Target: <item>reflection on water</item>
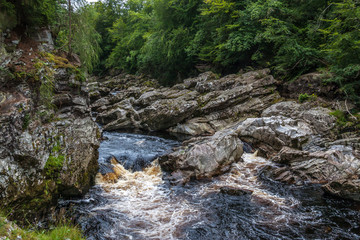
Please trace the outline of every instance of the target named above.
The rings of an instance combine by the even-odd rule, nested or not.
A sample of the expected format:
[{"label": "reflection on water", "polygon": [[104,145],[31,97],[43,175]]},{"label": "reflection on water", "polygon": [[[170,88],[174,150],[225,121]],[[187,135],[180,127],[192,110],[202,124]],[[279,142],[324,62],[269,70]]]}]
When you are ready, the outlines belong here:
[{"label": "reflection on water", "polygon": [[251,154],[243,154],[243,162],[233,164],[230,172],[207,181],[195,181],[183,186],[172,186],[162,180],[162,172],[156,161],[151,162],[158,156],[168,151],[178,143],[156,137],[128,134],[106,133],[108,140],[103,142],[101,146],[99,162],[114,169],[111,176],[98,174],[97,184],[84,199],[75,202],[75,210],[79,216],[77,220],[89,239],[248,239],[360,239],[360,214],[354,202],[325,197],[320,187],[314,185],[302,187],[288,186],[263,178],[259,174],[264,166],[271,163],[264,159]]}]

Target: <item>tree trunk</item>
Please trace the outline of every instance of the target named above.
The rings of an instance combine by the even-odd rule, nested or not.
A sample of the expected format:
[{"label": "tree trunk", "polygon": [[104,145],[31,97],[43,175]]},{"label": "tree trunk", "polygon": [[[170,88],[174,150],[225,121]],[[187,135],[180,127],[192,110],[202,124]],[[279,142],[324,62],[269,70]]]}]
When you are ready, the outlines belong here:
[{"label": "tree trunk", "polygon": [[71,31],[71,0],[68,0],[68,4],[69,10],[68,15],[69,13],[69,29],[68,44],[69,50],[69,54],[70,56],[72,51],[71,46],[71,36],[72,38]]}]

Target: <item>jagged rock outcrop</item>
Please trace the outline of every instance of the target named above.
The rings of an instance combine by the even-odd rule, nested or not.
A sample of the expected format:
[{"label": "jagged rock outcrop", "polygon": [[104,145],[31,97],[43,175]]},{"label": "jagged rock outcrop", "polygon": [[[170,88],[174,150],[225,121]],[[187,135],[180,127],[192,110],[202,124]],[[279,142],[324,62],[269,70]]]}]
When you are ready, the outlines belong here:
[{"label": "jagged rock outcrop", "polygon": [[253,118],[249,118],[240,123],[236,127],[236,131],[240,138],[256,147],[262,151],[265,155],[270,156],[274,152],[278,151],[284,146],[288,146],[301,149],[302,145],[308,142],[309,139],[313,132],[308,124],[304,122],[281,116],[272,116],[274,117]]},{"label": "jagged rock outcrop", "polygon": [[[157,84],[142,79],[126,77],[128,87],[120,86],[121,81],[109,80],[92,87],[91,96],[106,94],[104,88],[109,92],[106,96],[93,102],[92,110],[98,112],[97,121],[104,125],[104,130],[111,130],[132,128],[150,131],[163,130],[167,129],[171,132],[195,136],[211,134],[232,124],[240,119],[250,116],[260,116],[261,111],[280,99],[279,94],[275,91],[277,82],[269,73],[267,69],[242,74],[227,76],[219,79],[212,73],[208,72],[201,74],[196,78],[186,79],[183,84],[178,84],[170,88],[154,88]],[[117,89],[123,89],[120,93]]]},{"label": "jagged rock outcrop", "polygon": [[250,143],[254,146],[259,149],[261,154],[270,158],[275,153],[281,150],[285,146],[300,149],[315,148],[318,140],[330,139],[335,137],[331,130],[336,126],[336,118],[330,115],[331,110],[320,107],[314,107],[310,104],[299,104],[293,101],[287,101],[283,102],[275,103],[263,111],[260,118],[249,118],[237,124],[237,131],[241,139]]},{"label": "jagged rock outcrop", "polygon": [[[54,68],[48,63],[36,73],[40,80],[32,79],[33,75],[23,76],[12,76],[8,74],[2,75],[0,89],[0,191],[0,208],[10,209],[14,212],[12,216],[24,220],[24,216],[29,221],[48,213],[49,208],[55,205],[59,197],[74,197],[84,195],[94,183],[98,167],[97,163],[100,131],[91,117],[87,92],[82,82],[76,80],[76,76],[71,70],[59,67]],[[52,82],[41,81],[45,75]],[[44,87],[48,87],[52,90],[48,91]]]},{"label": "jagged rock outcrop", "polygon": [[308,103],[300,104],[293,101],[286,101],[284,102],[280,102],[275,104],[264,110],[261,116],[264,117],[279,116],[283,116],[297,120],[303,121],[310,125],[315,134],[324,134],[329,133],[329,131],[335,127],[336,123],[336,119],[334,116],[330,115],[331,111],[330,109],[317,106],[315,107]]},{"label": "jagged rock outcrop", "polygon": [[268,175],[277,180],[295,184],[312,183],[321,184],[325,191],[337,196],[360,201],[360,162],[359,153],[356,149],[358,138],[342,139],[337,136],[334,131],[336,124],[336,118],[330,115],[331,110],[306,103],[302,105],[292,101],[287,101],[274,104],[261,113],[262,118],[254,119],[248,119],[241,123],[237,127],[240,138],[254,144],[268,157],[273,161],[280,164],[277,168],[271,167],[265,171]]}]

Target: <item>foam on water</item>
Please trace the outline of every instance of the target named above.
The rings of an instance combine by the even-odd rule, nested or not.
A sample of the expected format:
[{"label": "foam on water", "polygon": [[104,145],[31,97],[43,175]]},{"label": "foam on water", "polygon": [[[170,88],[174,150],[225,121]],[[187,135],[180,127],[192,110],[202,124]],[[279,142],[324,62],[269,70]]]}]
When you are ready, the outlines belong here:
[{"label": "foam on water", "polygon": [[114,234],[119,231],[132,233],[145,239],[176,239],[181,236],[181,226],[197,219],[200,210],[189,204],[186,199],[171,197],[171,191],[163,187],[162,173],[158,163],[154,163],[143,171],[137,172],[132,172],[127,170],[120,164],[114,164],[114,171],[119,178],[115,183],[104,181],[103,176],[98,176],[97,184],[102,187],[105,191],[103,195],[107,198],[112,199],[111,203],[106,205],[97,207],[93,209],[94,211],[103,210],[107,210],[116,211],[126,215],[126,221],[120,221],[113,233]]},{"label": "foam on water", "polygon": [[[321,189],[317,187],[291,187],[275,182],[267,182],[258,176],[262,169],[271,162],[254,154],[244,154],[241,161],[233,164],[229,172],[207,181],[194,181],[184,186],[172,186],[163,180],[163,174],[156,160],[141,171],[135,171],[128,168],[126,161],[119,163],[118,159],[124,159],[136,164],[141,154],[156,156],[169,150],[174,143],[154,137],[127,134],[107,133],[110,137],[102,146],[99,162],[105,162],[113,167],[113,173],[97,174],[97,184],[87,197],[90,201],[82,200],[77,208],[80,214],[79,222],[89,239],[186,239],[240,239],[269,239],[334,239],[339,236],[345,239],[352,239],[360,235],[360,213],[351,209],[342,201],[323,198]],[[347,222],[344,227],[339,222]],[[340,217],[335,222],[334,217]]]}]

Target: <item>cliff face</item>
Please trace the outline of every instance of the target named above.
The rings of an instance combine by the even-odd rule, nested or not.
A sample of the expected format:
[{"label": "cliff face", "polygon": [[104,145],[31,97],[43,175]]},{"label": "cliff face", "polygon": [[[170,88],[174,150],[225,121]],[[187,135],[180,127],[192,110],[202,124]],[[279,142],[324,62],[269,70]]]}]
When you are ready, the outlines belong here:
[{"label": "cliff face", "polygon": [[8,50],[2,49],[0,84],[0,209],[12,210],[16,216],[32,218],[45,214],[56,202],[59,197],[69,197],[80,196],[86,193],[93,184],[98,167],[97,163],[100,131],[90,116],[86,89],[80,74],[75,66],[64,58],[42,51],[37,51],[37,46],[29,48],[21,48],[21,42],[12,52],[10,44],[5,45]]}]

